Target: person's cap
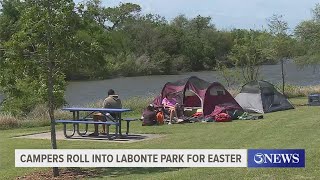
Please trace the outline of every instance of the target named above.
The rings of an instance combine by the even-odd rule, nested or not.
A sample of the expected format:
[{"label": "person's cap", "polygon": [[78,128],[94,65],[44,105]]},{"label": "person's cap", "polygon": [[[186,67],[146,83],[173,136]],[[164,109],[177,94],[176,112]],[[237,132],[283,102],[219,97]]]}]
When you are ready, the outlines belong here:
[{"label": "person's cap", "polygon": [[108,95],[115,95],[115,91],[113,89],[109,89],[108,91]]}]

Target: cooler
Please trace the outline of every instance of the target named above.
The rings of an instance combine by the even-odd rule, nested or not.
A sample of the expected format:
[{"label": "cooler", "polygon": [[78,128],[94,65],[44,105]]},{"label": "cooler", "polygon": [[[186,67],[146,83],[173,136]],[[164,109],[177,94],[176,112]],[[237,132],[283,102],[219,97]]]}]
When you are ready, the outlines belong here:
[{"label": "cooler", "polygon": [[312,94],[308,96],[308,104],[311,106],[320,106],[320,94]]}]

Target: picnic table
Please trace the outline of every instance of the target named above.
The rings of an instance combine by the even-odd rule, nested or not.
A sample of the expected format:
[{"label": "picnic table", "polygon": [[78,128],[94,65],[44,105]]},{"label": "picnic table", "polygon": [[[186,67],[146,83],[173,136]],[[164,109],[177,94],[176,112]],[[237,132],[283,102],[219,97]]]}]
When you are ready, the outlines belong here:
[{"label": "picnic table", "polygon": [[[69,111],[73,113],[73,119],[71,120],[56,120],[56,123],[63,123],[64,125],[64,134],[66,138],[70,138],[75,134],[75,130],[81,136],[85,136],[88,130],[88,124],[102,124],[106,125],[108,134],[107,134],[109,138],[109,126],[114,125],[115,125],[116,129],[116,130],[115,134],[117,138],[119,132],[120,138],[122,135],[121,129],[122,125],[121,121],[124,120],[127,122],[127,130],[126,134],[128,134],[129,130],[129,122],[133,121],[135,119],[122,119],[121,116],[122,113],[131,111],[131,109],[122,109],[100,108],[91,108],[75,107],[72,107],[68,108],[64,108],[61,110],[68,111]],[[96,113],[102,113],[100,114],[106,117],[107,115],[105,114],[110,113],[117,114],[112,121],[108,120],[110,118],[106,118],[107,120],[106,122],[100,121],[95,121],[90,117]],[[73,133],[70,135],[67,134],[67,131],[66,124],[73,124]],[[85,130],[84,132],[80,132],[79,125],[80,124],[85,124]],[[80,112],[85,112],[86,116],[80,117]]]}]

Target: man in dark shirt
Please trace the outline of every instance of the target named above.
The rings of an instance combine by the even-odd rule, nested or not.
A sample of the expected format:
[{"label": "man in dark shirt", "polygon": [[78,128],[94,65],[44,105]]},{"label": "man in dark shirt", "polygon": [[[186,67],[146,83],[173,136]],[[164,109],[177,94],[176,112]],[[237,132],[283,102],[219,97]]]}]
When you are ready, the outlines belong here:
[{"label": "man in dark shirt", "polygon": [[[116,95],[114,90],[112,89],[111,88],[108,92],[108,96],[103,102],[103,108],[120,109],[122,108],[122,104],[120,99],[119,99],[118,95]],[[118,114],[114,113],[104,115],[100,113],[96,113],[95,115],[94,113],[93,120],[96,121],[107,121],[107,119],[105,118],[112,119],[117,118]],[[90,135],[97,136],[99,135],[98,130],[98,125],[96,124],[93,126],[95,127],[95,131]],[[102,125],[103,129],[102,134],[105,134],[105,125]]]},{"label": "man in dark shirt", "polygon": [[113,89],[110,89],[108,92],[108,97],[104,100],[103,104],[103,108],[112,108],[117,109],[122,108],[122,104],[120,99],[119,99],[118,95],[116,95]]}]

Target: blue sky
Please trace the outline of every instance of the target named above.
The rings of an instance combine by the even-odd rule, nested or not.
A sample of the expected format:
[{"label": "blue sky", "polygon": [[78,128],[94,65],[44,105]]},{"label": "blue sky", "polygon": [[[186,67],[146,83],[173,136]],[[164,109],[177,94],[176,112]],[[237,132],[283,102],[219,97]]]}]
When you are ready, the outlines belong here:
[{"label": "blue sky", "polygon": [[102,0],[104,6],[115,6],[122,2],[130,2],[138,4],[142,7],[142,13],[155,13],[165,17],[168,21],[180,14],[184,14],[188,17],[193,17],[199,14],[203,16],[212,16],[212,21],[219,29],[242,28],[250,28],[259,29],[263,27],[267,29],[267,23],[266,19],[270,17],[274,14],[279,14],[284,15],[284,19],[288,22],[290,28],[294,28],[301,21],[311,18],[311,9],[315,7],[315,4],[320,2],[319,0],[120,0]]}]

